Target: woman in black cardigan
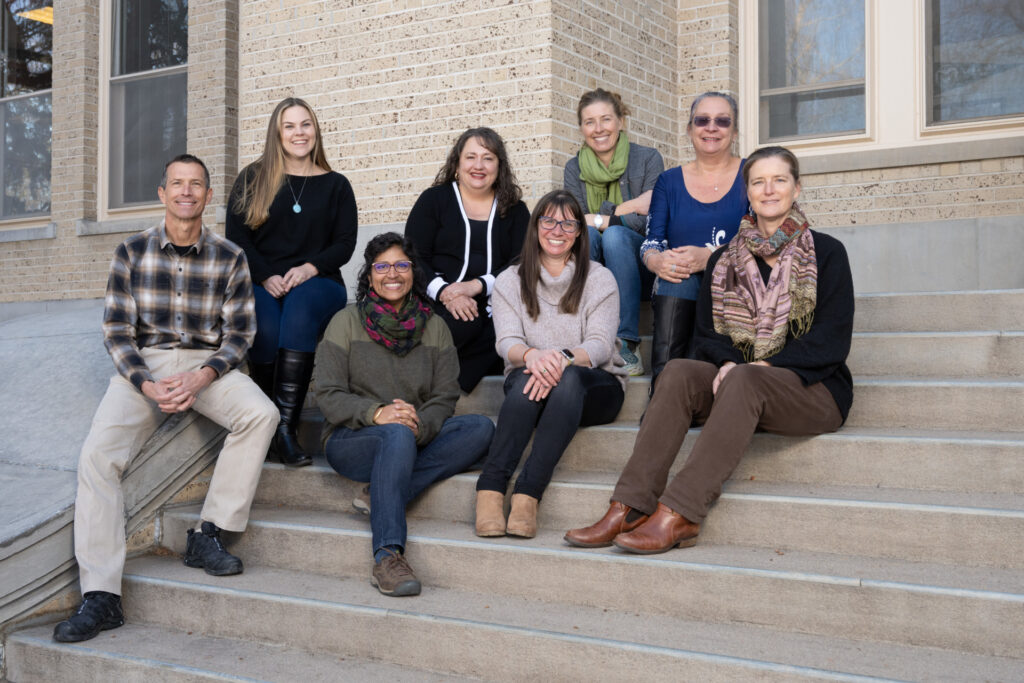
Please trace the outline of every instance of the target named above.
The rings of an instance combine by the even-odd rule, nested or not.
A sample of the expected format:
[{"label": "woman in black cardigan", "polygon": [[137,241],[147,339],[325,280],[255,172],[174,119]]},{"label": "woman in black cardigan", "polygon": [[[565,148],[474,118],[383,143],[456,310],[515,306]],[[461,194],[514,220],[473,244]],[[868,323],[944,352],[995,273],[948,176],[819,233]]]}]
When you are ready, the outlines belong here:
[{"label": "woman in black cardigan", "polygon": [[313,369],[314,353],[319,336],[334,314],[346,305],[347,295],[340,269],[352,256],[357,236],[357,206],[351,185],[344,176],[332,170],[325,157],[318,121],[310,106],[304,100],[289,97],[278,104],[270,118],[263,155],[240,172],[228,200],[226,236],[244,249],[253,281],[258,332],[249,353],[251,375],[276,404],[282,417],[270,450],[286,465],[294,467],[311,464],[311,458],[301,448],[295,433]]},{"label": "woman in black cardigan", "polygon": [[521,250],[529,217],[500,136],[489,127],[469,129],[457,139],[432,186],[421,194],[408,216],[404,233],[412,242],[431,277],[427,290],[427,296],[443,305],[436,307],[451,330],[460,362],[459,385],[464,392],[470,393],[484,375],[502,373],[502,363],[495,351],[495,339],[488,301],[496,277]]},{"label": "woman in black cardigan", "polygon": [[[734,238],[709,258],[697,303],[696,358],[670,360],[658,381],[631,456],[612,494],[610,508],[602,519],[590,527],[568,531],[565,541],[581,548],[614,545],[628,552],[647,554],[694,545],[706,515],[758,429],[780,434],[806,436],[836,431],[846,419],[853,401],[852,379],[845,362],[851,345],[855,294],[845,247],[835,238],[811,230],[795,201],[800,192],[798,161],[788,149],[768,146],[752,153],[742,171],[753,216],[744,217]],[[670,481],[668,476],[691,422],[704,425],[684,466]]]}]

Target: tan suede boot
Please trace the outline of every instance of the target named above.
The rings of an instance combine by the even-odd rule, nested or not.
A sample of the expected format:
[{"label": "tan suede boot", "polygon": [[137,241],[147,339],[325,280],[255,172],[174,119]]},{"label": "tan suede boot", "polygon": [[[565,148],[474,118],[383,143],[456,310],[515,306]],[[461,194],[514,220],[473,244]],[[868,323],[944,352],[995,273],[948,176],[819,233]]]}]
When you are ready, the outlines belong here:
[{"label": "tan suede boot", "polygon": [[504,494],[498,491],[486,490],[481,490],[477,492],[476,507],[476,518],[475,529],[476,535],[483,537],[494,537],[506,535],[506,521],[503,508],[504,504]]},{"label": "tan suede boot", "polygon": [[531,496],[517,493],[512,495],[510,512],[506,531],[510,535],[533,539],[537,531],[537,512],[539,500]]}]

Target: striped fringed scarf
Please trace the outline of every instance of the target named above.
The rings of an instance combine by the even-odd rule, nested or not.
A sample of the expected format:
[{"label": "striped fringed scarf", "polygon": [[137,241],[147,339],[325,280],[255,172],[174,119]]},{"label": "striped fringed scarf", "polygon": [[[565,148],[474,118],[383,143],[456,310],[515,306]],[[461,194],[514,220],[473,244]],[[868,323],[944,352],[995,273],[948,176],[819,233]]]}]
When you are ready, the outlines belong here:
[{"label": "striped fringed scarf", "polygon": [[[763,237],[753,216],[744,216],[737,234],[730,242],[714,268],[711,283],[712,313],[715,332],[729,336],[748,362],[766,359],[779,352],[785,344],[790,329],[795,339],[810,330],[816,305],[817,265],[813,238],[808,228],[808,221],[795,203],[787,218],[774,234],[767,238]],[[765,285],[753,256],[766,257],[776,254],[780,256]]]}]

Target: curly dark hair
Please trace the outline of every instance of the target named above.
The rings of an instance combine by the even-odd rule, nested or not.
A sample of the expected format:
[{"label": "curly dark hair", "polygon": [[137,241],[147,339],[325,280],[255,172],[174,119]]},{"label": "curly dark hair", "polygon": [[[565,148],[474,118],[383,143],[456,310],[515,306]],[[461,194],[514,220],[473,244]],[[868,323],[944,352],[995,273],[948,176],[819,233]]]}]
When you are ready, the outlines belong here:
[{"label": "curly dark hair", "polygon": [[421,268],[418,255],[412,242],[402,234],[395,232],[385,232],[377,235],[370,239],[364,251],[364,265],[360,268],[357,278],[356,302],[361,302],[366,298],[370,289],[370,274],[372,265],[380,255],[392,247],[396,246],[403,250],[413,265],[412,269],[413,277],[411,293],[417,296],[426,306],[432,306],[426,290],[428,281],[426,275]]},{"label": "curly dark hair", "polygon": [[498,205],[498,214],[504,217],[509,209],[522,199],[522,191],[512,170],[503,140],[493,129],[486,127],[470,128],[460,135],[451,149],[443,166],[436,175],[433,186],[447,185],[455,181],[461,154],[467,142],[475,137],[487,150],[496,155],[498,162],[498,173],[493,187]]}]

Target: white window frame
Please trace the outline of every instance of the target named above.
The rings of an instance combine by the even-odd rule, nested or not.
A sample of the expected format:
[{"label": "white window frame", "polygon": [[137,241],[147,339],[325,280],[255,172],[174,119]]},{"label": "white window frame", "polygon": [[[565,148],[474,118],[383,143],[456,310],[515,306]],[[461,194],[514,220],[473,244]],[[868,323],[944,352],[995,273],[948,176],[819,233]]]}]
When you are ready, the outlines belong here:
[{"label": "white window frame", "polygon": [[99,221],[114,219],[124,219],[126,225],[134,225],[129,219],[161,215],[163,207],[157,196],[156,187],[153,188],[153,202],[125,207],[110,208],[111,184],[110,170],[111,158],[111,129],[112,117],[111,94],[112,85],[131,81],[188,72],[188,63],[179,65],[119,76],[112,76],[113,57],[116,37],[114,33],[114,0],[101,1],[100,18],[99,82],[100,81],[98,146],[97,151],[98,174],[97,191],[97,217]]},{"label": "white window frame", "polygon": [[[927,124],[926,41],[926,0],[865,0],[865,134],[787,139],[778,143],[759,140],[760,81],[758,68],[759,38],[758,0],[739,0],[740,124],[740,149],[744,156],[763,144],[782,144],[808,159],[823,158],[829,171],[927,163],[946,160],[944,156],[963,157],[963,143],[973,143],[977,152],[975,159],[1021,152],[1024,148],[1024,115],[931,125]],[[912,72],[894,66],[912,64]],[[948,154],[936,148],[937,144],[949,147]],[[907,41],[908,28],[913,38]],[[886,152],[884,160],[877,152]]]}]

